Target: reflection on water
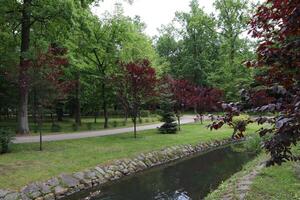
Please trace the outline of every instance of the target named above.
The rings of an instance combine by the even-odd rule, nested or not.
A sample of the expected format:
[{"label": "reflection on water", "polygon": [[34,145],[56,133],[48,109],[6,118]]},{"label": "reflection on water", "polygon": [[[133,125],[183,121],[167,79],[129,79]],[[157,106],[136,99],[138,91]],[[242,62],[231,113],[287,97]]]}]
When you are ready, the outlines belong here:
[{"label": "reflection on water", "polygon": [[[94,200],[194,200],[203,199],[211,190],[216,189],[219,184],[233,174],[241,169],[242,165],[251,159],[254,155],[243,152],[234,152],[230,146],[220,149],[179,162],[166,166],[150,170],[132,177],[125,178],[113,184],[104,186],[100,188],[101,192],[99,196],[92,198]],[[79,199],[78,195],[77,198],[72,196],[72,199]]]}]

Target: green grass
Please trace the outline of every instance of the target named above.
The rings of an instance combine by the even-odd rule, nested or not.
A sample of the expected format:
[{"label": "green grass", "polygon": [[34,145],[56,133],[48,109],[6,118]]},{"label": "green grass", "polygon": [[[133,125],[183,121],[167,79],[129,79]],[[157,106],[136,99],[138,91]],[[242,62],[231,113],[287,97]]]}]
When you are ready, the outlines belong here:
[{"label": "green grass", "polygon": [[[268,168],[264,168],[261,173],[256,176],[252,183],[250,187],[250,191],[247,193],[246,200],[300,200],[300,168],[299,164],[293,163],[285,163],[281,166],[273,166]],[[269,157],[264,153],[261,153],[257,158],[250,162],[245,165],[242,170],[231,177],[219,186],[218,189],[209,194],[204,200],[213,200],[220,199],[226,194],[233,194],[233,200],[238,200],[239,198],[236,191],[238,179],[244,176],[249,174],[256,165],[263,161]]]},{"label": "green grass", "polygon": [[[39,144],[19,144],[13,145],[11,153],[0,156],[0,188],[8,188],[17,189],[32,181],[43,180],[62,173],[68,173],[78,171],[95,166],[100,163],[104,164],[120,158],[132,157],[142,152],[147,152],[169,146],[181,144],[195,144],[201,142],[217,139],[226,138],[230,136],[233,131],[229,128],[223,128],[217,131],[210,131],[203,125],[197,124],[183,125],[180,133],[172,135],[166,135],[158,134],[158,130],[152,130],[139,132],[137,140],[133,138],[133,133],[128,133],[110,136],[73,140],[54,142],[44,142],[44,151],[38,152]],[[253,126],[247,131],[252,132],[256,129]]]},{"label": "green grass", "polygon": [[[102,130],[104,126],[104,118],[97,118],[97,123],[94,123],[94,118],[90,118],[86,117],[87,118],[82,118],[82,125],[78,127],[76,127],[74,123],[74,119],[70,118],[66,118],[61,122],[55,122],[55,124],[59,126],[58,127],[53,129],[51,120],[47,119],[48,120],[43,123],[42,130],[43,134],[64,133],[71,133],[76,132],[83,131]],[[108,128],[116,128],[129,127],[133,125],[132,120],[130,119],[129,118],[126,124],[124,122],[124,118],[116,117],[109,119]],[[11,129],[14,130],[16,129],[16,121],[14,120],[8,120],[4,121],[0,121],[0,127],[6,127]],[[143,120],[140,124],[138,119],[138,125],[142,125],[154,123],[158,123],[160,118],[156,117],[145,117],[141,119]],[[32,135],[36,135],[39,134],[37,128],[37,127],[34,123],[30,122],[29,124],[31,132]]]},{"label": "green grass", "polygon": [[263,169],[262,173],[257,176],[254,181],[251,187],[249,194],[246,199],[249,200],[267,200],[265,199],[272,200],[300,200],[300,180],[296,173],[295,168],[296,163],[286,163],[281,166],[275,166],[268,168]]}]

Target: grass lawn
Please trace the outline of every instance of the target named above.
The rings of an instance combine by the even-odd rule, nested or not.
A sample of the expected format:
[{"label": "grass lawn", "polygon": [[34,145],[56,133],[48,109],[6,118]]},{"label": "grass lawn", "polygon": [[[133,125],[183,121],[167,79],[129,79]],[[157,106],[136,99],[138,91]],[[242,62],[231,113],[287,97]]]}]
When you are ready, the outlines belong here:
[{"label": "grass lawn", "polygon": [[[157,130],[151,130],[139,132],[137,140],[133,138],[133,133],[128,133],[110,136],[73,140],[54,142],[44,142],[44,151],[38,152],[38,144],[19,144],[13,145],[11,153],[0,156],[0,188],[6,188],[17,189],[33,181],[44,180],[56,175],[78,171],[95,166],[102,163],[108,163],[113,160],[121,158],[132,157],[142,152],[147,152],[169,146],[181,144],[195,144],[201,142],[217,139],[231,137],[232,129],[225,127],[217,131],[211,131],[203,125],[197,124],[182,125],[182,130],[179,134],[169,135],[158,134]],[[247,132],[253,132],[258,128],[255,126],[250,126]]]},{"label": "grass lawn", "polygon": [[[250,187],[250,191],[247,193],[246,200],[300,200],[300,167],[299,163],[285,163],[281,166],[273,166],[268,168],[264,168],[261,173],[256,176],[252,183]],[[266,154],[262,152],[262,154],[252,161],[246,164],[241,171],[237,173],[223,183],[219,188],[208,195],[204,200],[210,200],[221,199],[224,195],[229,193],[233,195],[233,200],[239,200],[236,190],[237,186],[237,181],[239,178],[249,174],[256,165],[268,158]]]},{"label": "grass lawn", "polygon": [[[104,125],[104,118],[97,118],[97,123],[94,123],[94,118],[84,117],[82,119],[82,124],[80,127],[76,127],[74,123],[74,119],[70,118],[66,118],[61,122],[55,122],[55,126],[52,126],[52,122],[49,119],[43,123],[42,130],[43,134],[64,133],[71,133],[81,131],[83,131],[102,130]],[[109,119],[109,125],[108,123],[109,128],[116,128],[129,127],[133,125],[132,120],[128,119],[127,123],[125,123],[124,118],[118,117],[113,117]],[[141,121],[138,120],[138,125],[143,125],[147,124],[158,123],[160,118],[152,116],[154,117],[147,117],[141,118]],[[0,121],[0,127],[7,127],[13,130],[17,129],[16,128],[16,121],[14,120],[9,120],[7,121]],[[32,135],[36,135],[39,134],[37,128],[37,127],[34,123],[30,122],[29,124],[31,132]]]}]

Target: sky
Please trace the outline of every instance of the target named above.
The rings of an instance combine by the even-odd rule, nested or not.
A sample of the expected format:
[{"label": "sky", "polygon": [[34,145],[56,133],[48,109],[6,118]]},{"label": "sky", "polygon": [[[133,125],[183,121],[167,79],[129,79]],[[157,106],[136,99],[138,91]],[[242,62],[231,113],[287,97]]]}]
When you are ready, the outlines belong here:
[{"label": "sky", "polygon": [[[170,23],[174,17],[176,11],[189,11],[189,4],[191,0],[134,0],[133,4],[131,5],[121,0],[104,0],[104,2],[100,2],[99,7],[93,7],[93,13],[100,16],[107,11],[112,13],[114,11],[114,7],[115,3],[122,2],[124,9],[124,14],[127,16],[133,17],[137,15],[140,16],[142,21],[146,23],[147,27],[145,31],[147,35],[152,36],[157,35],[158,33],[157,29],[161,27],[161,25]],[[213,6],[213,0],[199,0],[200,7],[201,5],[208,14],[214,11]]]}]

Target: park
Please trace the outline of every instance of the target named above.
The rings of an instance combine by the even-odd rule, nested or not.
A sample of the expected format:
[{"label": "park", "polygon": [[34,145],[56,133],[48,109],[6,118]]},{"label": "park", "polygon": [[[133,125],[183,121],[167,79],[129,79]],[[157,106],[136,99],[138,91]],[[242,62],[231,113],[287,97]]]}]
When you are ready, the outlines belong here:
[{"label": "park", "polygon": [[184,0],[180,1],[138,0],[2,0],[0,6],[0,200],[237,200],[300,200],[300,4],[299,0]]}]

